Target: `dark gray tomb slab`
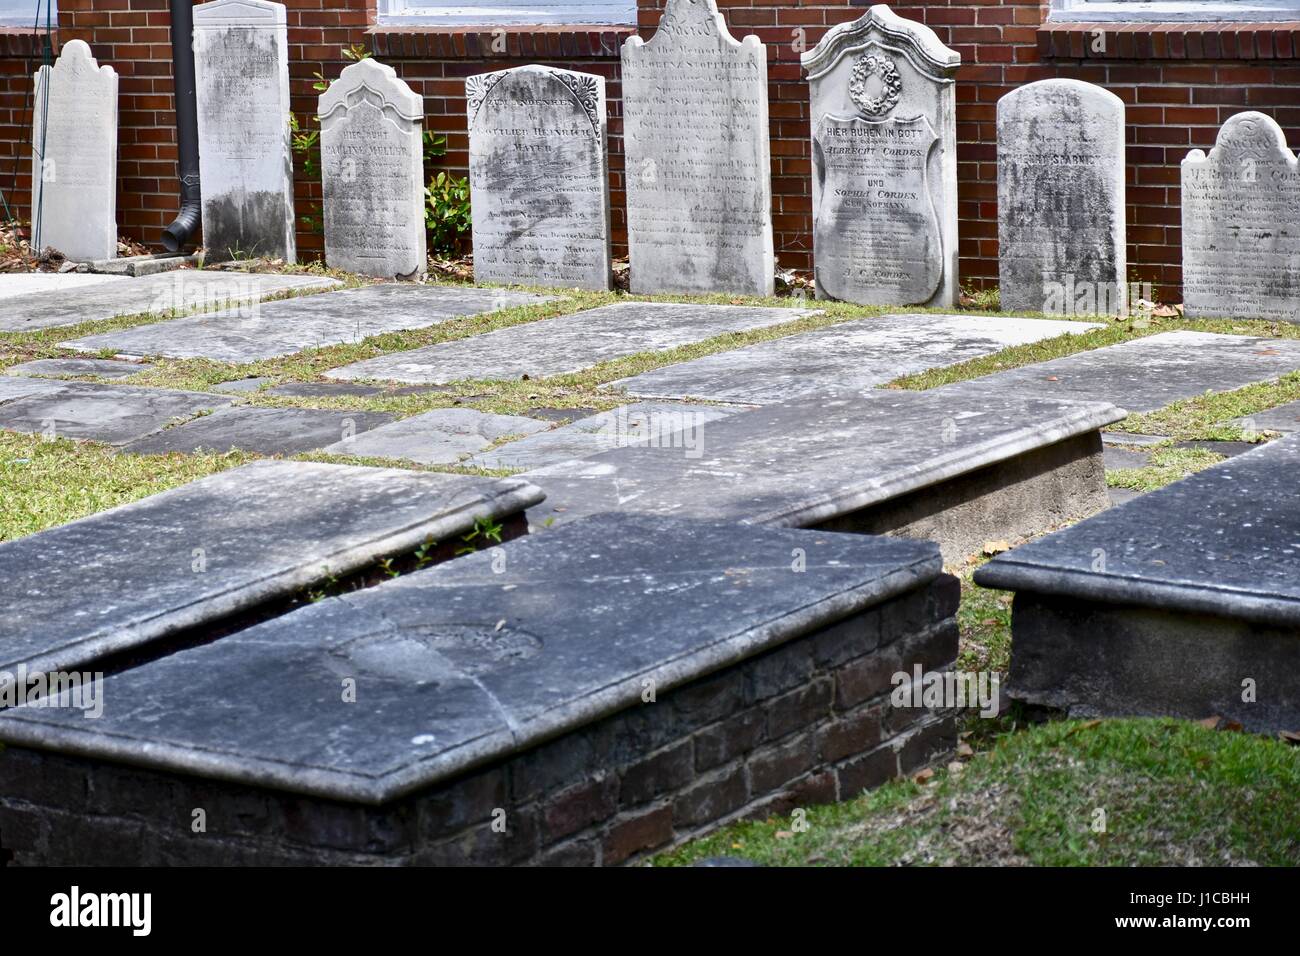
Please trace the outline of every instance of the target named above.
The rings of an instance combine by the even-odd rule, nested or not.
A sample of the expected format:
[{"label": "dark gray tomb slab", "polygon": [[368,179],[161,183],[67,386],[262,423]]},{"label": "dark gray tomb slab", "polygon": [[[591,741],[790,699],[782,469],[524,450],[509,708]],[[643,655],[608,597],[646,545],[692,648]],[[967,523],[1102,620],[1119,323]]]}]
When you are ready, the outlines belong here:
[{"label": "dark gray tomb slab", "polygon": [[[37,814],[79,813],[88,789],[51,786],[61,772],[91,773],[102,824],[131,814],[133,837],[94,862],[554,862],[594,846],[587,863],[618,863],[644,849],[679,842],[728,815],[844,798],[936,758],[956,742],[950,717],[918,707],[892,713],[879,735],[861,733],[862,720],[879,727],[899,668],[946,668],[955,657],[957,581],[941,572],[938,549],[930,543],[625,515],[589,519],[323,602],[105,678],[102,716],[90,721],[71,708],[18,706],[0,714],[0,826],[39,792]],[[56,825],[51,840],[16,845],[21,861],[53,862],[79,852]],[[202,792],[209,825],[202,835],[175,826],[173,811]],[[495,807],[505,811],[506,833],[489,833]],[[656,752],[672,754],[659,777],[649,777]],[[592,794],[581,812],[570,810],[574,793]],[[651,833],[627,825],[650,817]]]},{"label": "dark gray tomb slab", "polygon": [[1149,412],[1208,391],[1227,391],[1276,378],[1300,368],[1300,341],[1175,330],[1042,363],[1038,363],[941,387],[957,401],[976,396],[1010,394],[1112,402],[1131,412]]},{"label": "dark gray tomb slab", "polygon": [[86,439],[115,444],[122,444],[157,431],[170,424],[228,405],[233,398],[208,393],[79,382],[61,382],[61,388],[18,398],[0,406],[0,428],[64,438]]},{"label": "dark gray tomb slab", "polygon": [[487,334],[365,360],[327,373],[326,377],[338,379],[369,379],[442,384],[460,380],[537,378],[579,371],[606,361],[648,351],[660,351],[733,332],[745,331],[792,322],[815,312],[799,309],[642,302],[633,300],[502,329]]},{"label": "dark gray tomb slab", "polygon": [[1000,555],[974,575],[981,586],[1015,590],[1010,691],[1015,698],[1080,715],[1168,715],[1197,719],[1216,715],[1238,721],[1250,730],[1271,731],[1300,729],[1300,484],[1300,437],[1290,437],[1261,447],[1060,532]]},{"label": "dark gray tomb slab", "polygon": [[305,349],[357,342],[380,333],[422,328],[454,319],[522,305],[552,301],[548,297],[504,290],[385,283],[318,296],[299,297],[85,337],[64,343],[65,348],[98,352],[109,348],[119,355],[139,356],[152,355],[244,363],[290,354]]},{"label": "dark gray tomb slab", "polygon": [[0,546],[0,580],[6,581],[6,613],[0,621],[0,670],[12,673],[17,665],[44,671],[89,667],[107,655],[215,624],[333,576],[342,577],[381,558],[411,551],[431,537],[440,543],[472,529],[477,516],[503,521],[541,500],[538,489],[519,479],[498,480],[316,463],[256,462]]},{"label": "dark gray tomb slab", "polygon": [[393,421],[396,416],[388,413],[290,408],[236,407],[221,410],[179,426],[168,428],[121,446],[123,451],[138,454],[208,451],[222,453],[236,449],[271,455],[288,455],[318,449]]},{"label": "dark gray tomb slab", "polygon": [[115,278],[111,281],[0,298],[0,331],[21,332],[143,314],[178,314],[257,301],[271,295],[293,290],[327,289],[339,285],[338,280],[322,277],[236,272],[184,270],[138,278]]},{"label": "dark gray tomb slab", "polygon": [[1100,428],[1125,417],[1112,405],[997,396],[957,403],[938,392],[875,391],[765,406],[699,425],[693,442],[622,448],[524,473],[547,492],[547,502],[529,516],[536,522],[615,510],[707,519],[724,517],[749,523],[901,535],[939,541],[946,561],[959,561],[980,550],[986,541],[1024,539],[1107,507]]}]

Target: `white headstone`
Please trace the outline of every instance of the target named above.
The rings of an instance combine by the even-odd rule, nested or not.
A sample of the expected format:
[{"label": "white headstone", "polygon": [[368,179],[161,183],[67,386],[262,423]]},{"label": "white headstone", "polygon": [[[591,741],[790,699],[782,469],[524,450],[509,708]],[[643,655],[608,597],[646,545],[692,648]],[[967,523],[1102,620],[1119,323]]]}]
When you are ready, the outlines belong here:
[{"label": "white headstone", "polygon": [[1252,111],[1233,115],[1223,125],[1208,156],[1200,149],[1190,151],[1182,163],[1183,296],[1186,316],[1252,318],[1300,322],[1300,167],[1279,125],[1268,115]]},{"label": "white headstone", "polygon": [[368,58],[347,66],[318,100],[325,256],[327,266],[381,278],[407,278],[423,274],[427,268],[422,134],[424,111],[423,98],[397,77],[394,69]]},{"label": "white headstone", "polygon": [[470,77],[466,80],[472,220],[475,278],[481,281],[602,290],[611,289],[611,262],[605,85],[599,76],[541,66],[532,65]]},{"label": "white headstone", "polygon": [[33,246],[37,251],[52,246],[69,259],[79,261],[113,259],[117,253],[116,184],[118,120],[118,78],[111,66],[99,66],[84,40],[68,40],[53,67],[43,65],[35,75],[33,143]]},{"label": "white headstone", "polygon": [[1087,288],[1100,313],[1122,311],[1126,278],[1125,221],[1125,110],[1123,100],[1106,89],[1074,79],[1048,79],[1023,86],[1002,97],[997,104],[997,140],[1000,292],[1002,309],[1018,311],[1048,311],[1050,303],[1065,302],[1061,290]]},{"label": "white headstone", "polygon": [[728,293],[771,295],[774,285],[766,47],[754,35],[737,42],[728,31],[714,0],[669,0],[655,35],[648,43],[633,35],[622,47],[623,125],[631,290],[635,293]]},{"label": "white headstone", "polygon": [[955,306],[959,295],[957,229],[955,79],[961,56],[941,43],[930,27],[898,17],[884,4],[872,6],[859,20],[834,26],[813,49],[801,57],[810,80],[813,157],[814,264],[817,296],[865,304]]},{"label": "white headstone", "polygon": [[204,245],[211,260],[259,256],[296,260],[291,148],[286,6],[267,0],[215,0],[194,7],[194,42]]}]

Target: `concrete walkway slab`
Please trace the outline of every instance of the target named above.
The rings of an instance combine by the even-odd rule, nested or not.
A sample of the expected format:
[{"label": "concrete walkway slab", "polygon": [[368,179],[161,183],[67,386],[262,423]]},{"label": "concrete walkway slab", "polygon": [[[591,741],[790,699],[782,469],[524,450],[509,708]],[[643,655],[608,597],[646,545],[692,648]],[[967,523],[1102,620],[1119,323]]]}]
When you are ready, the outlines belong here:
[{"label": "concrete walkway slab", "polygon": [[58,389],[18,398],[0,405],[0,427],[21,432],[46,434],[56,437],[94,440],[111,444],[122,444],[156,431],[174,422],[222,407],[232,402],[232,398],[205,393],[76,382],[60,382]]},{"label": "concrete walkway slab", "polygon": [[956,364],[989,355],[1011,346],[1031,343],[1065,334],[1082,334],[1105,326],[1091,323],[957,315],[897,314],[862,319],[695,359],[613,382],[606,387],[625,390],[629,395],[659,398],[698,398],[724,402],[768,404],[837,391],[877,387],[901,376]]},{"label": "concrete walkway slab", "polygon": [[146,454],[207,451],[221,453],[236,449],[267,455],[291,455],[321,448],[339,441],[344,436],[367,431],[394,420],[393,414],[344,410],[328,410],[238,406],[222,409],[179,426],[168,428],[127,443],[120,448],[123,452]]},{"label": "concrete walkway slab", "polygon": [[101,277],[108,281],[91,283],[79,288],[28,293],[0,299],[0,331],[23,332],[142,314],[178,314],[237,303],[251,303],[271,295],[292,290],[326,289],[339,284],[335,279],[308,276],[183,270],[139,278]]},{"label": "concrete walkway slab", "polygon": [[6,582],[6,609],[0,617],[0,671],[14,672],[18,664],[45,671],[86,668],[108,654],[143,646],[186,629],[207,626],[333,576],[343,576],[380,558],[409,552],[429,538],[445,541],[474,528],[475,517],[505,518],[538,501],[542,493],[525,482],[302,462],[256,462],[0,546],[0,579]]},{"label": "concrete walkway slab", "polygon": [[382,283],[355,289],[269,302],[246,308],[208,313],[64,342],[64,347],[85,351],[111,350],[123,356],[157,355],[174,358],[199,358],[236,363],[246,363],[291,354],[302,350],[356,342],[381,333],[422,328],[454,319],[516,306],[551,301],[554,297],[505,290],[431,286],[406,283]]},{"label": "concrete walkway slab", "polygon": [[730,332],[743,331],[791,322],[814,313],[808,310],[641,302],[623,302],[504,329],[474,337],[366,360],[326,373],[326,377],[344,380],[368,379],[439,384],[465,380],[513,380],[545,377],[580,371],[603,362],[645,351],[658,351],[704,340]]}]

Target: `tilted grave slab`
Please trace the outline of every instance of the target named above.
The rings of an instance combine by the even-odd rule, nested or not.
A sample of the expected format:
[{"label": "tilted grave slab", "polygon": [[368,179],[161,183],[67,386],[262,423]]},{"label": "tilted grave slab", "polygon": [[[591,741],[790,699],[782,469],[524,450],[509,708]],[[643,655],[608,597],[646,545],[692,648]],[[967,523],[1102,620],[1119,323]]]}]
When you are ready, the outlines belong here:
[{"label": "tilted grave slab", "polygon": [[900,535],[939,541],[946,561],[962,561],[990,540],[1020,540],[1108,507],[1099,428],[1125,417],[1122,411],[1106,403],[1069,403],[1004,395],[958,403],[939,393],[878,390],[766,406],[700,425],[693,447],[624,447],[582,460],[532,470],[524,474],[546,492],[548,501],[529,515],[534,524],[609,511],[711,519],[726,518],[746,523]]},{"label": "tilted grave slab", "polygon": [[23,332],[145,314],[172,315],[254,302],[278,293],[335,287],[339,282],[331,278],[255,273],[183,270],[139,278],[113,278],[109,281],[0,297],[0,332]]},{"label": "tilted grave slab", "polygon": [[953,396],[953,400],[1008,394],[1113,402],[1131,412],[1147,412],[1208,392],[1231,391],[1253,383],[1270,381],[1300,368],[1300,341],[1294,340],[1185,331],[1163,333],[941,387],[938,391]]},{"label": "tilted grave slab", "polygon": [[135,454],[190,453],[198,451],[221,453],[237,449],[267,455],[290,455],[322,448],[355,434],[364,433],[393,421],[395,416],[389,413],[336,410],[236,406],[220,410],[181,425],[165,429],[123,445],[121,451]]},{"label": "tilted grave slab", "polygon": [[1300,728],[1300,483],[1300,437],[1293,436],[1251,451],[1060,532],[1000,555],[975,574],[976,584],[1015,591],[1010,691],[1017,699],[1083,716],[1166,715],[1197,719],[1218,715],[1258,732]]},{"label": "tilted grave slab", "polygon": [[0,578],[6,581],[6,613],[0,624],[0,672],[77,669],[100,669],[106,657],[218,624],[332,578],[342,578],[383,558],[409,553],[430,539],[442,545],[473,529],[477,517],[521,527],[520,512],[542,500],[540,491],[526,482],[307,462],[259,461],[26,537],[0,544]]},{"label": "tilted grave slab", "polygon": [[466,461],[465,465],[493,469],[528,469],[591,456],[610,449],[632,445],[649,445],[660,448],[681,448],[687,456],[700,457],[704,424],[734,414],[735,408],[679,403],[641,402],[600,413],[481,452]]},{"label": "tilted grave slab", "polygon": [[357,342],[380,333],[422,328],[455,319],[523,305],[543,303],[554,299],[523,292],[387,283],[315,296],[299,297],[85,337],[64,343],[65,348],[97,352],[107,349],[128,356],[160,355],[175,358],[205,358],[242,364],[290,354],[305,349]]},{"label": "tilted grave slab", "polygon": [[815,313],[798,309],[641,302],[624,302],[502,329],[482,335],[361,361],[327,373],[326,377],[337,379],[370,379],[440,384],[461,380],[537,378],[580,371],[603,362],[643,352],[659,351],[712,338],[729,332],[746,331],[795,321]]},{"label": "tilted grave slab", "polygon": [[493,414],[467,408],[444,408],[409,417],[362,434],[344,439],[325,448],[326,453],[367,457],[403,459],[429,464],[457,463],[464,457],[488,448],[492,443],[511,436],[527,435],[547,429],[547,423],[520,416]]},{"label": "tilted grave slab", "polygon": [[607,387],[643,397],[688,397],[749,404],[770,404],[814,395],[877,387],[902,376],[982,357],[1014,345],[1025,344],[1065,334],[1081,334],[1103,326],[1076,322],[950,315],[903,314],[857,320],[682,362],[613,382]]},{"label": "tilted grave slab", "polygon": [[[315,604],[227,637],[106,677],[98,719],[69,708],[22,706],[0,713],[0,824],[20,863],[75,861],[85,857],[68,821],[84,817],[95,794],[96,863],[619,863],[653,847],[673,845],[735,815],[762,815],[851,796],[949,753],[956,739],[950,714],[920,706],[892,707],[893,673],[946,669],[957,655],[957,580],[941,573],[938,551],[931,543],[626,515],[587,520]],[[191,832],[192,807],[206,808],[206,832]]]},{"label": "tilted grave slab", "polygon": [[83,382],[59,382],[57,389],[43,390],[0,404],[0,428],[54,437],[91,440],[120,445],[156,432],[168,426],[226,406],[233,401],[232,397],[208,393]]}]

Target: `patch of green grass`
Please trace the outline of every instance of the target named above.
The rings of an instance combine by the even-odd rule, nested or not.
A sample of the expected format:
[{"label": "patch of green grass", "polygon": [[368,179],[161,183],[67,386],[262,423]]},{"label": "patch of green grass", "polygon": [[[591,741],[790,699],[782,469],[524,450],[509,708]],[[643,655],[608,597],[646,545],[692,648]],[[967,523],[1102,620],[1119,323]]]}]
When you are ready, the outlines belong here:
[{"label": "patch of green grass", "polygon": [[1300,399],[1300,372],[1293,372],[1273,382],[1256,383],[1230,392],[1209,393],[1173,403],[1153,412],[1131,415],[1110,429],[1132,433],[1163,435],[1182,440],[1256,441],[1261,435],[1227,423],[1234,419],[1245,418],[1262,411]]},{"label": "patch of green grass", "polygon": [[961,575],[962,595],[957,617],[960,634],[959,643],[959,655],[955,666],[958,671],[1006,673],[1010,668],[1012,592],[982,588],[971,580],[979,565],[964,570]]},{"label": "patch of green grass", "polygon": [[256,456],[237,453],[222,455],[116,455],[109,445],[65,439],[44,440],[41,436],[0,432],[0,484],[4,489],[4,507],[0,511],[0,541],[8,541],[147,496],[244,463]]},{"label": "patch of green grass", "polygon": [[686,865],[707,856],[738,855],[769,865],[1109,865],[1300,865],[1300,749],[1257,736],[1214,730],[1179,720],[1056,721],[1004,735],[956,771],[940,770],[927,785],[898,780],[848,803],[806,809],[807,829],[797,829],[793,816],[734,824],[652,860],[655,865]]},{"label": "patch of green grass", "polygon": [[1108,470],[1106,474],[1108,486],[1146,492],[1158,489],[1225,460],[1225,456],[1204,448],[1180,448],[1157,445],[1147,466],[1140,468]]}]

